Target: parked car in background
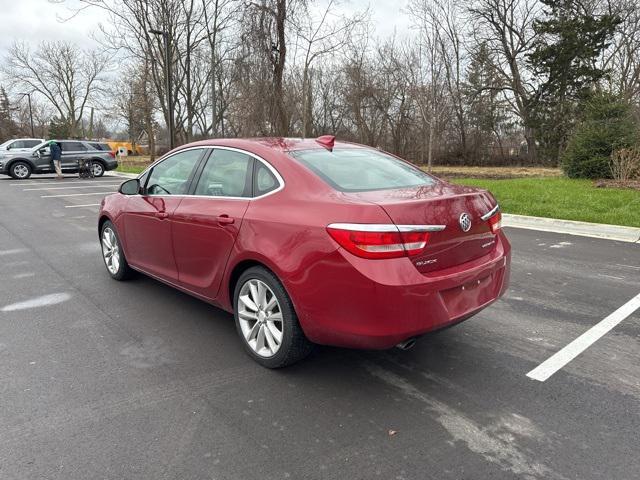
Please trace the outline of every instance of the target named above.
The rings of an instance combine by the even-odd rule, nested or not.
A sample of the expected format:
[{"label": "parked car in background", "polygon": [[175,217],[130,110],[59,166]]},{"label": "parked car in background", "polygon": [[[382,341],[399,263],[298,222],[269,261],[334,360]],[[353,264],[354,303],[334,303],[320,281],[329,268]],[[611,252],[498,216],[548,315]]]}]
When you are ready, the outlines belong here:
[{"label": "parked car in background", "polygon": [[[27,152],[0,152],[0,174],[9,175],[16,179],[27,179],[33,174],[55,173],[48,145],[49,141],[43,141]],[[88,159],[92,161],[92,171],[95,177],[101,177],[105,171],[116,169],[118,165],[114,152],[101,150],[94,146],[95,142],[91,142],[76,140],[55,140],[60,144],[62,152],[62,172],[67,173],[74,173],[78,171],[78,161]]]},{"label": "parked car in background", "polygon": [[15,152],[25,152],[30,150],[45,141],[44,139],[30,138],[19,138],[6,141],[0,145],[0,153],[8,151]]},{"label": "parked car in background", "polygon": [[376,149],[322,137],[318,139],[231,139],[196,142],[172,151],[136,178],[123,183],[118,193],[106,196],[102,201],[98,226],[105,266],[112,277],[122,281],[134,268],[235,314],[236,327],[246,352],[262,365],[276,369],[307,356],[313,343],[365,349],[408,348],[422,334],[466,320],[502,296],[508,286],[511,248],[501,228],[501,214],[495,198],[485,190],[451,184],[427,174],[410,163]]}]

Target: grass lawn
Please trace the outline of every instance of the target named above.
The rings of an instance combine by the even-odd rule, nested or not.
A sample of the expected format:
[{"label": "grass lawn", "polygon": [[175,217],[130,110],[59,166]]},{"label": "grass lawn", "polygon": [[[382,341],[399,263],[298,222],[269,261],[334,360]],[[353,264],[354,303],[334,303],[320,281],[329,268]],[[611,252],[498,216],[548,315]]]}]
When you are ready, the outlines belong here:
[{"label": "grass lawn", "polygon": [[141,172],[148,166],[150,162],[150,158],[147,156],[130,156],[119,159],[119,165],[116,171],[127,173],[132,173],[137,174]]},{"label": "grass lawn", "polygon": [[596,188],[591,180],[578,180],[559,177],[548,177],[544,178],[524,178],[502,179],[465,178],[451,180],[456,183],[489,189],[499,201],[502,211],[507,213],[609,224],[640,227],[640,191],[630,189]]}]

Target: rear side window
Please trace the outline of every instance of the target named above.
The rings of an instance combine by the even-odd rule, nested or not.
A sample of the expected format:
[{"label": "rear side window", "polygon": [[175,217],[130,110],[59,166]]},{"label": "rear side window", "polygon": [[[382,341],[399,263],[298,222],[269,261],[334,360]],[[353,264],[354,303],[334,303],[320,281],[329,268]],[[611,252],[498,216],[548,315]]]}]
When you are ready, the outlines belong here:
[{"label": "rear side window", "polygon": [[419,169],[394,157],[379,151],[371,149],[334,149],[332,152],[324,149],[308,150],[288,153],[306,166],[330,185],[337,190],[347,192],[355,192],[381,190],[433,185],[435,183],[433,178]]},{"label": "rear side window", "polygon": [[219,149],[215,149],[202,172],[195,191],[195,195],[225,197],[251,197],[251,172],[253,165],[253,157],[236,151]]},{"label": "rear side window", "polygon": [[71,152],[86,151],[86,147],[80,142],[60,142],[62,152]]},{"label": "rear side window", "polygon": [[260,196],[276,189],[279,185],[278,181],[271,171],[261,162],[256,162],[254,185],[254,196]]}]

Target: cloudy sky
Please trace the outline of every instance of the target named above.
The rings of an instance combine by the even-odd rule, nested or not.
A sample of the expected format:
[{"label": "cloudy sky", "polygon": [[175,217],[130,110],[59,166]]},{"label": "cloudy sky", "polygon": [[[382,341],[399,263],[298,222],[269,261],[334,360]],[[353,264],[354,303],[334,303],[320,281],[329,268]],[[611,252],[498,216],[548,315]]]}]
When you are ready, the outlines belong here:
[{"label": "cloudy sky", "polygon": [[[1,22],[0,47],[0,62],[5,55],[8,48],[14,40],[23,40],[35,45],[43,40],[63,39],[87,47],[93,46],[94,42],[91,38],[91,32],[96,31],[99,23],[107,20],[104,13],[96,9],[86,9],[70,20],[61,22],[72,15],[70,9],[81,4],[76,0],[0,0],[0,18]],[[377,34],[383,36],[391,35],[396,30],[401,33],[407,30],[407,18],[400,11],[407,0],[343,0],[343,9],[355,11],[370,6]]]}]

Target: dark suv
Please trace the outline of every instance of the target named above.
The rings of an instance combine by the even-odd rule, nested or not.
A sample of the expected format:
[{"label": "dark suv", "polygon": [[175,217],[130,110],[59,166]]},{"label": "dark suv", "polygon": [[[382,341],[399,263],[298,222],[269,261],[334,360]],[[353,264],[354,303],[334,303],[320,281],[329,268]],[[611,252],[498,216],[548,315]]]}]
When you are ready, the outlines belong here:
[{"label": "dark suv", "polygon": [[[116,169],[118,165],[114,151],[106,151],[99,148],[96,142],[73,140],[55,140],[62,148],[61,166],[64,173],[78,172],[79,161],[91,160],[93,175],[99,178],[106,171]],[[49,140],[38,145],[28,152],[4,153],[0,154],[0,174],[9,175],[16,179],[27,179],[33,174],[54,173],[55,171],[48,145]]]}]

